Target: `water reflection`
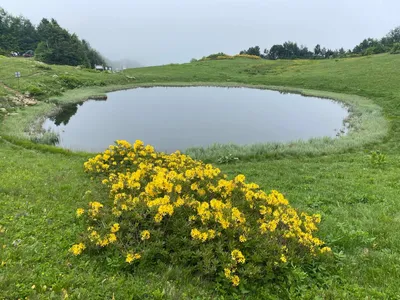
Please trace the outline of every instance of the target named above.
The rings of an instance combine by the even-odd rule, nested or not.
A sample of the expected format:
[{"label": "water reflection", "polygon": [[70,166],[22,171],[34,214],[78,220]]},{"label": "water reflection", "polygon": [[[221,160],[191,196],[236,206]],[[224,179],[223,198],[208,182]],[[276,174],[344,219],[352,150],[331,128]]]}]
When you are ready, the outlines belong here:
[{"label": "water reflection", "polygon": [[343,121],[349,114],[344,107],[334,101],[312,97],[304,97],[300,95],[274,91],[243,88],[197,87],[174,88],[170,87],[157,87],[155,88],[140,88],[110,93],[107,101],[97,101],[91,100],[83,103],[64,106],[60,113],[48,119],[43,125],[44,129],[51,129],[60,135],[59,145],[68,149],[94,151],[101,151],[118,139],[124,139],[131,141],[138,139],[155,146],[157,150],[169,152],[197,146],[206,147],[214,143],[227,144],[250,144],[270,142],[287,142],[301,139],[305,140],[315,137],[330,137],[335,138],[338,133],[343,132]]},{"label": "water reflection", "polygon": [[55,115],[49,117],[50,120],[53,121],[54,125],[57,126],[63,125],[66,126],[69,122],[72,116],[73,116],[77,113],[78,109],[78,107],[83,105],[83,103],[79,103],[75,104],[67,104],[62,106],[60,111]]}]

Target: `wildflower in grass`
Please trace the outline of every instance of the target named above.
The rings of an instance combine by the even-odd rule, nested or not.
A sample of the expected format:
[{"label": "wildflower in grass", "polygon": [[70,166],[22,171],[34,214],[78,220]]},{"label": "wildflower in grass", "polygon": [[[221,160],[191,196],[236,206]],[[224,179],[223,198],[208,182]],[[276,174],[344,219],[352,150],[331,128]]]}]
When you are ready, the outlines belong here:
[{"label": "wildflower in grass", "polygon": [[154,217],[154,219],[156,223],[160,223],[162,220],[162,215],[158,213],[158,215],[157,213]]},{"label": "wildflower in grass", "polygon": [[72,246],[69,250],[72,254],[76,256],[81,254],[84,249],[86,248],[84,244],[82,243],[78,243],[80,244],[76,244]]},{"label": "wildflower in grass", "polygon": [[231,269],[229,268],[224,268],[224,274],[226,278],[230,279],[231,277]]},{"label": "wildflower in grass", "polygon": [[283,254],[281,254],[280,260],[284,263],[288,262],[287,261],[287,259],[286,256]]},{"label": "wildflower in grass", "polygon": [[97,243],[95,244],[101,247],[104,247],[108,245],[109,243],[110,245],[110,242],[108,238],[103,238],[105,239],[99,239]]},{"label": "wildflower in grass", "polygon": [[89,210],[90,214],[94,217],[98,214],[101,208],[103,208],[103,204],[100,203],[95,201],[96,202],[89,202],[90,209]]},{"label": "wildflower in grass", "polygon": [[112,233],[108,235],[108,239],[109,243],[113,243],[117,241],[117,238],[115,234],[113,233]]},{"label": "wildflower in grass", "polygon": [[91,232],[89,236],[89,239],[92,241],[98,241],[100,238],[100,236],[97,231],[96,232],[95,230]]},{"label": "wildflower in grass", "polygon": [[111,232],[114,233],[118,232],[120,229],[120,225],[118,223],[114,223],[111,228]]},{"label": "wildflower in grass", "polygon": [[330,247],[324,247],[322,248],[321,248],[320,252],[323,253],[331,252],[332,251]]},{"label": "wildflower in grass", "polygon": [[141,240],[146,240],[150,239],[150,231],[146,230],[145,230],[141,232]]},{"label": "wildflower in grass", "polygon": [[239,174],[241,175],[236,176],[234,180],[236,182],[240,183],[244,183],[245,180],[245,176],[243,174]]},{"label": "wildflower in grass", "polygon": [[246,242],[247,240],[247,239],[244,235],[240,235],[239,237],[239,241],[242,243]]},{"label": "wildflower in grass", "polygon": [[214,239],[216,235],[216,231],[211,229],[207,231],[208,235],[209,240],[210,239]]},{"label": "wildflower in grass", "polygon": [[236,249],[231,252],[231,256],[232,260],[233,260],[237,262],[242,264],[245,263],[245,258],[241,251]]},{"label": "wildflower in grass", "polygon": [[130,264],[131,263],[136,260],[140,259],[141,257],[141,255],[137,253],[128,253],[126,257],[126,260],[125,261]]},{"label": "wildflower in grass", "polygon": [[78,218],[79,217],[83,214],[84,214],[85,210],[81,208],[79,208],[76,210],[76,214]]},{"label": "wildflower in grass", "polygon": [[240,282],[240,280],[239,276],[235,275],[231,277],[231,279],[233,286],[238,286]]}]

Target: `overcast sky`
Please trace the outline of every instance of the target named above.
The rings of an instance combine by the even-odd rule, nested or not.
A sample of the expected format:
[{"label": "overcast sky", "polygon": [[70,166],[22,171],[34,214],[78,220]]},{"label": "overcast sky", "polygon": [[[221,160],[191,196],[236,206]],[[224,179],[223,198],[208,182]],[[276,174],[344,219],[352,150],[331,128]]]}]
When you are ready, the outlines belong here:
[{"label": "overcast sky", "polygon": [[251,46],[258,45],[263,49],[288,40],[294,41],[312,48],[318,43],[328,48],[352,48],[366,37],[382,37],[391,29],[400,25],[400,0],[208,0],[95,0],[1,0],[0,6],[14,15],[23,15],[38,24],[43,17],[56,19],[60,25],[77,34],[88,41],[105,56],[113,60],[125,58],[136,60],[145,65],[154,65],[185,62],[216,52],[224,52],[232,55]]}]

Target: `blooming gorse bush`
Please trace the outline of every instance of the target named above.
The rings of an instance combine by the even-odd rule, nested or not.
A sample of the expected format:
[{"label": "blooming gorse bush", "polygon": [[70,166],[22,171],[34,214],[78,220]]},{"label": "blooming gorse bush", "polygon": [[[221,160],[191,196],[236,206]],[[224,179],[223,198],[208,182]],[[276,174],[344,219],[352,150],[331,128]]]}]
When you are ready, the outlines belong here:
[{"label": "blooming gorse bush", "polygon": [[109,192],[109,201],[91,201],[86,208],[78,208],[76,213],[79,218],[84,217],[88,227],[78,244],[72,246],[70,250],[74,255],[78,255],[87,248],[113,248],[118,250],[126,264],[145,263],[152,263],[159,260],[184,267],[193,272],[200,273],[210,278],[227,281],[235,287],[248,280],[262,280],[284,271],[289,263],[300,265],[332,250],[314,235],[321,220],[320,215],[309,215],[297,212],[279,192],[273,191],[268,194],[261,190],[257,184],[246,182],[244,175],[239,175],[230,181],[219,169],[191,158],[178,152],[172,154],[156,153],[151,145],[144,146],[143,142],[137,140],[133,146],[125,141],[117,141],[116,145],[86,162],[84,166],[86,171],[99,179]]},{"label": "blooming gorse bush", "polygon": [[242,58],[257,59],[261,59],[261,57],[256,55],[242,54],[237,54],[233,56],[236,58]]}]

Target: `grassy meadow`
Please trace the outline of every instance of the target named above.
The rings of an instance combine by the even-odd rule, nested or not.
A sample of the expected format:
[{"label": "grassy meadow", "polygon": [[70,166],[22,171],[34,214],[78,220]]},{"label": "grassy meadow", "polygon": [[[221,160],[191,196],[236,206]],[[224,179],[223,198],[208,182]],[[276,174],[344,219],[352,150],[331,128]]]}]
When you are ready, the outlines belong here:
[{"label": "grassy meadow", "polygon": [[[126,70],[117,74],[100,73],[63,66],[49,66],[37,63],[32,60],[0,57],[0,107],[4,107],[12,115],[0,114],[0,299],[146,299],[400,299],[400,255],[400,153],[400,55],[383,54],[371,56],[334,60],[301,60],[269,61],[240,58],[232,60],[206,61]],[[205,278],[189,276],[184,269],[163,265],[148,267],[140,265],[134,272],[121,268],[110,253],[104,252],[93,255],[87,252],[75,258],[67,251],[86,227],[75,215],[76,208],[86,205],[85,192],[90,189],[97,198],[105,201],[107,195],[83,170],[83,163],[94,154],[72,152],[30,142],[26,135],[35,119],[55,109],[58,104],[86,99],[90,96],[113,90],[138,86],[164,85],[183,85],[187,84],[278,87],[340,99],[356,109],[356,124],[363,124],[353,139],[357,141],[340,144],[343,137],[331,149],[315,147],[311,144],[296,149],[293,153],[275,152],[270,149],[237,149],[233,146],[188,150],[194,156],[212,162],[231,178],[240,173],[266,191],[275,189],[283,193],[293,206],[309,213],[319,213],[323,217],[318,236],[330,246],[335,253],[336,263],[311,270],[315,277],[304,277],[301,273],[283,288],[278,289],[256,286],[249,290],[240,289],[223,292]],[[39,104],[32,107],[16,107],[5,98],[11,91],[2,87],[1,82],[14,90],[36,92]],[[241,159],[219,164],[218,159],[233,153]],[[12,74],[19,70],[23,76],[19,86]]]}]

